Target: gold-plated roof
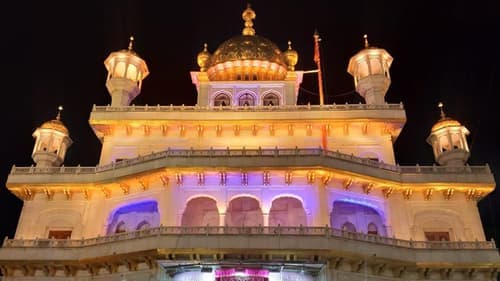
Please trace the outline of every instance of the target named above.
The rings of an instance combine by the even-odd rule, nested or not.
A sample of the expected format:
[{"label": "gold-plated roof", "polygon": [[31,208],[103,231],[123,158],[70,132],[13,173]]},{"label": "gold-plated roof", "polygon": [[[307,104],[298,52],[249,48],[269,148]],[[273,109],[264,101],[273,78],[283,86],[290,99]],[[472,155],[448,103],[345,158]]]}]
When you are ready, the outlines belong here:
[{"label": "gold-plated roof", "polygon": [[461,127],[461,124],[457,121],[448,117],[443,118],[445,119],[440,119],[436,124],[435,123],[431,129],[431,132],[434,132],[443,128],[448,127]]},{"label": "gold-plated roof", "polygon": [[275,43],[264,37],[256,35],[252,20],[256,17],[255,12],[248,6],[242,15],[244,22],[244,28],[241,35],[233,37],[222,43],[210,57],[207,64],[207,70],[210,80],[283,80],[286,75],[287,64],[282,53]]},{"label": "gold-plated roof", "polygon": [[60,120],[54,119],[55,120],[51,120],[44,123],[40,126],[40,129],[50,129],[58,131],[66,135],[69,135],[69,131],[68,130]]},{"label": "gold-plated roof", "polygon": [[230,61],[247,60],[256,60],[273,62],[281,65],[286,66],[282,58],[280,49],[270,40],[261,36],[255,35],[238,35],[222,43],[213,54],[210,60],[209,67],[222,63]]},{"label": "gold-plated roof", "polygon": [[49,129],[58,131],[66,135],[69,135],[69,131],[68,130],[60,120],[61,112],[63,109],[64,108],[60,105],[58,108],[58,112],[56,118],[56,119],[48,121],[44,123],[40,126],[40,129]]},{"label": "gold-plated roof", "polygon": [[443,128],[450,127],[461,127],[462,125],[457,121],[451,118],[446,116],[443,109],[443,103],[439,102],[438,106],[440,109],[440,119],[436,124],[435,123],[431,129],[431,133],[435,132]]}]

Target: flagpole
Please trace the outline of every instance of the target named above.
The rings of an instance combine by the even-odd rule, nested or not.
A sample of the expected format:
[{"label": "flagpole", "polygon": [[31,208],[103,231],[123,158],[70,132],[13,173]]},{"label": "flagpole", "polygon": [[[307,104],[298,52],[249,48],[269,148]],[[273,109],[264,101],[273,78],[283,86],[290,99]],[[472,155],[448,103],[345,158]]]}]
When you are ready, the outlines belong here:
[{"label": "flagpole", "polygon": [[313,36],[314,40],[314,61],[317,65],[318,79],[319,97],[319,101],[320,105],[324,105],[324,97],[323,88],[322,75],[320,58],[320,54],[319,43],[321,40],[317,31],[316,29]]},{"label": "flagpole", "polygon": [[[321,39],[320,39],[317,31],[316,29],[313,36],[314,40],[314,61],[317,65],[318,82],[319,96],[319,100],[320,106],[324,105],[324,96],[323,89],[322,74],[321,67],[320,54],[319,43]],[[321,142],[323,149],[327,150],[329,147],[328,148],[327,130],[326,126],[328,125],[324,124],[321,129]]]}]

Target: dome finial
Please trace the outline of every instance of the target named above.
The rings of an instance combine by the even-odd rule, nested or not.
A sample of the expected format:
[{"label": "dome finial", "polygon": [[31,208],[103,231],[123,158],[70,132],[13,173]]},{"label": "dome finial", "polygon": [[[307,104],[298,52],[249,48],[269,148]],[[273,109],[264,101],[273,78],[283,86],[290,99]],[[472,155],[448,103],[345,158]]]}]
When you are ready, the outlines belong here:
[{"label": "dome finial", "polygon": [[199,52],[197,58],[197,62],[200,68],[200,71],[205,72],[207,69],[207,64],[210,57],[211,56],[209,52],[208,51],[208,44],[206,43],[203,44],[204,48],[203,51]]},{"label": "dome finial", "polygon": [[133,36],[130,36],[129,41],[128,50],[131,51],[132,51],[134,38]]},{"label": "dome finial", "polygon": [[446,116],[443,109],[443,104],[444,103],[440,102],[439,101],[438,106],[440,109],[440,113],[441,119],[445,119]]},{"label": "dome finial", "polygon": [[256,18],[256,14],[251,8],[251,6],[248,2],[247,7],[244,11],[243,10],[242,17],[245,22],[245,27],[243,30],[243,35],[251,35],[251,36],[255,35],[255,29],[253,28],[253,24],[252,20]]},{"label": "dome finial", "polygon": [[369,48],[368,35],[366,34],[363,35],[364,41],[364,46],[365,48]]},{"label": "dome finial", "polygon": [[61,105],[59,105],[58,108],[58,112],[56,117],[56,121],[57,119],[59,122],[60,118],[61,112],[63,110],[63,106]]},{"label": "dome finial", "polygon": [[288,44],[288,48],[283,54],[287,65],[287,69],[290,71],[295,71],[295,65],[297,64],[298,60],[298,53],[294,50],[292,48],[292,43],[289,39]]}]

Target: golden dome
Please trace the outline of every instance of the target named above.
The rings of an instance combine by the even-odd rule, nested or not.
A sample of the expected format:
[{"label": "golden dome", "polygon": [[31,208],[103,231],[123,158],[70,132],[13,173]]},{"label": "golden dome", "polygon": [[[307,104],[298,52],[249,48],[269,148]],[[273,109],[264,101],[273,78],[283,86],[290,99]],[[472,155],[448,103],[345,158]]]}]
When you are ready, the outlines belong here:
[{"label": "golden dome", "polygon": [[44,123],[40,126],[40,129],[49,129],[57,131],[66,135],[70,134],[68,130],[60,120],[54,119],[55,120],[51,120]]},{"label": "golden dome", "polygon": [[58,107],[58,112],[56,118],[56,119],[48,121],[42,124],[39,129],[48,129],[55,130],[62,133],[66,135],[69,135],[69,131],[68,130],[60,120],[61,112],[63,109],[62,105]]},{"label": "golden dome", "polygon": [[441,102],[439,102],[438,106],[440,109],[440,114],[441,118],[436,124],[435,123],[431,129],[431,133],[435,132],[443,128],[450,127],[461,127],[462,125],[457,121],[453,119],[446,116],[443,109],[443,103]]},{"label": "golden dome", "polygon": [[294,50],[292,49],[291,45],[291,41],[288,41],[288,49],[283,53],[285,62],[288,66],[288,70],[290,71],[294,71],[295,69],[295,65],[297,64],[298,60],[298,53]]},{"label": "golden dome", "polygon": [[277,45],[268,39],[261,36],[255,35],[252,19],[255,19],[255,12],[249,7],[241,14],[245,22],[245,26],[243,30],[242,35],[236,36],[222,43],[211,56],[207,66],[208,78],[213,81],[228,80],[283,80],[286,76],[287,65],[284,60],[283,55]]},{"label": "golden dome", "polygon": [[250,61],[254,60],[265,61],[278,64],[282,66],[286,66],[282,59],[281,51],[279,49],[273,42],[261,36],[255,35],[238,35],[222,43],[213,54],[210,60],[209,67],[213,67],[219,64],[222,64],[226,62],[237,61]]},{"label": "golden dome", "polygon": [[198,54],[197,61],[198,64],[200,68],[200,71],[204,72],[205,70],[206,72],[208,60],[210,59],[211,54],[208,52],[207,47],[207,43],[205,43],[204,46],[204,50]]},{"label": "golden dome", "polygon": [[444,119],[440,119],[436,124],[435,123],[431,129],[431,132],[434,132],[443,128],[450,127],[461,127],[461,124],[457,121],[453,119],[446,117]]}]

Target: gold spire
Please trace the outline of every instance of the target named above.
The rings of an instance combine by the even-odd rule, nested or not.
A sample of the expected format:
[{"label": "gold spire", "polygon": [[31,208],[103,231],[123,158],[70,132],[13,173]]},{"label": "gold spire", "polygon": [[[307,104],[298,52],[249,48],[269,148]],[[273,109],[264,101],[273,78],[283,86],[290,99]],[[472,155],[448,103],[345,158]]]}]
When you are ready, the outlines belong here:
[{"label": "gold spire", "polygon": [[365,48],[369,48],[368,35],[366,34],[365,33],[363,37],[364,39],[364,46]]},{"label": "gold spire", "polygon": [[61,111],[63,110],[63,106],[61,105],[59,105],[58,108],[58,114],[57,112],[56,120],[60,121],[60,119]]},{"label": "gold spire", "polygon": [[441,119],[445,119],[446,117],[446,116],[443,109],[443,104],[444,103],[440,102],[439,101],[438,106],[440,109],[440,115]]},{"label": "gold spire", "polygon": [[128,50],[131,51],[132,51],[134,38],[133,36],[130,36],[129,41]]},{"label": "gold spire", "polygon": [[242,16],[242,17],[245,22],[245,27],[243,30],[242,34],[244,35],[248,35],[252,36],[255,35],[255,29],[253,28],[253,24],[252,20],[256,18],[256,14],[251,8],[250,4],[247,4],[247,8],[243,11]]},{"label": "gold spire", "polygon": [[292,50],[291,43],[292,45],[292,43],[289,39],[288,44],[288,50]]}]

